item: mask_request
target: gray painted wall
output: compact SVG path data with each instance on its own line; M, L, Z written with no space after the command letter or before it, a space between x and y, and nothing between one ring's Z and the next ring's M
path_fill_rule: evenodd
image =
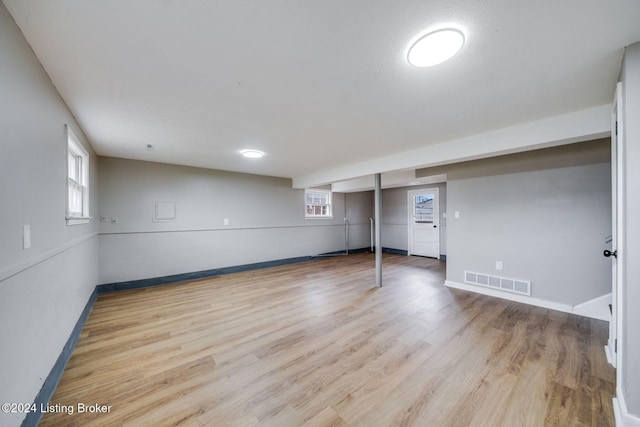
M100 284L162 276L265 261L290 258L345 249L344 216L350 221L350 249L369 246L369 218L370 195L363 193L344 194L334 193L333 198L334 219L304 219L304 191L291 189L291 181L286 179L112 158L99 158L99 177L101 200L100 216L106 219L100 225ZM176 202L176 221L153 222L154 205L156 200ZM224 218L229 218L229 226L224 225Z
M618 386L622 388L627 408L630 413L640 418L640 356L640 330L637 326L640 322L640 265L640 220L640 150L640 82L640 42L627 48L624 61L622 77L624 96L623 130L626 143L626 160L623 177L625 184L626 193L624 214L626 218L625 247L619 248L624 261L624 268L622 288L624 301L622 355L623 361L622 384Z
M97 283L98 238L96 220L87 225L67 226L65 220L66 188L66 137L65 124L69 124L90 153L91 149L76 122L4 6L0 3L0 136L0 243L0 397L0 402L32 402L60 353ZM97 212L96 157L91 154L91 212ZM0 426L19 425L24 415L0 413ZM22 226L27 224L31 226L32 246L27 250L22 248Z
M588 301L611 291L610 262L602 256L605 237L611 234L611 196L610 163L596 164L448 181L448 206L449 216L448 229L447 280L462 283L464 270L532 281L532 297L548 301L572 305ZM499 272L495 268L496 261L504 262L504 270ZM460 219L454 219L454 211L460 211Z
M502 175L522 172L552 169L589 164L610 162L610 138L601 139L536 150L484 159L462 162L454 164L420 169L416 170L416 177L420 178L443 174L447 175L448 180L482 177L492 175Z
M447 247L446 238L447 219L443 215L447 209L447 183L432 184L417 186L386 189L382 191L382 241L383 247L408 251L408 191L430 188L438 188L440 199L440 254L445 256Z

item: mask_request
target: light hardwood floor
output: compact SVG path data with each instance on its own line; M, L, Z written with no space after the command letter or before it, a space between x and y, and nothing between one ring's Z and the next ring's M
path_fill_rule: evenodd
M127 292L99 296L50 405L75 405L79 403L111 405L109 414L45 414L41 426L79 425L132 426L185 425L232 426L613 426L612 402L615 374L604 358L607 323L443 287L445 263L431 259L384 254L384 288L375 288L374 258L372 254L358 254Z

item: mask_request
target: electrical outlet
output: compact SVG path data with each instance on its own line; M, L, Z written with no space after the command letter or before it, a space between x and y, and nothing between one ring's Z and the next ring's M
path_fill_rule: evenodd
M501 261L496 261L496 270L498 271L502 271L503 269L503 262Z
M111 217L111 223L114 224L118 224L118 218L116 217Z
M223 225L228 226L229 224L229 218L224 218L223 221Z

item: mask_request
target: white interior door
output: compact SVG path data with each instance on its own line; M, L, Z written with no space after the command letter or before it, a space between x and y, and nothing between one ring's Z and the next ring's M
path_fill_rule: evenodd
M612 261L612 314L610 324L609 340L607 346L606 353L611 364L616 368L618 359L617 354L620 350L618 344L619 333L618 328L622 307L621 295L622 267L622 257L618 257L618 248L622 248L624 236L622 232L623 216L622 196L623 186L622 176L623 160L623 152L622 117L620 113L620 108L622 100L622 90L621 83L617 83L616 96L613 104L612 121L611 150L612 192L612 222L611 251L605 251L605 256L609 256Z
M416 255L437 258L439 258L440 254L439 211L439 188L432 188L421 190L412 190L408 191L408 255Z

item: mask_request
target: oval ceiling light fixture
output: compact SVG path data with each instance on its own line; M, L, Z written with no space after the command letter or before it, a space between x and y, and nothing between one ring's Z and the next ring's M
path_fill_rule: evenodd
M243 150L240 152L244 157L249 158L259 158L264 157L265 153L261 151L252 149L246 149L248 150Z
M428 67L442 63L456 55L462 48L465 42L465 37L463 32L457 29L451 28L447 28L431 32L423 36L413 43L408 52L407 59L410 64L416 67Z

